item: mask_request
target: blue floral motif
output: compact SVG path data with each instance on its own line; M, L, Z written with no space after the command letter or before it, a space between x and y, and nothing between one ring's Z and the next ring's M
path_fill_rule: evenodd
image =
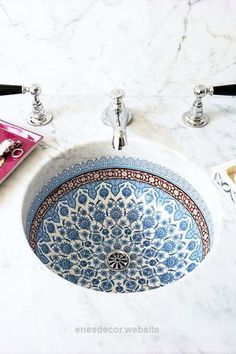
M57 264L53 264L52 266L52 270L53 268L61 277L61 272L60 274L61 270L61 269ZM67 276L68 278L68 274L66 274L65 277L65 279L69 280L66 278Z
M117 290L115 291L119 293L120 291L121 293L124 292L124 288L120 285L118 285L115 289Z
M184 231L185 230L188 228L188 223L185 221L181 221L180 226L180 230Z
M100 243L102 240L102 236L98 233L94 234L93 233L92 238L93 242L98 243Z
M169 253L171 253L175 250L176 244L174 241L168 241L166 242L165 242L163 246L163 250Z
M139 218L139 214L137 210L133 209L129 211L127 215L127 217L130 222L134 222L138 220Z
M98 206L101 210L104 210L106 208L104 204L101 202L100 203L99 201Z
M120 208L123 209L125 208L125 204L123 200L119 200L118 203L117 203Z
M101 286L102 290L106 291L110 291L112 290L112 286L113 286L112 282L107 280L104 280L101 284Z
M69 228L66 233L67 237L71 240L75 240L79 238L79 234L78 230L77 230L74 228Z
M127 227L124 231L125 235L126 235L128 236L132 234L132 229L128 228Z
M78 222L79 226L83 229L88 229L90 228L91 222L89 218L87 217L80 217Z
M65 228L60 226L59 228L58 226L58 231L62 237L63 236L66 234Z
M165 209L169 214L172 214L174 210L173 211L173 206L171 205L167 205L166 204Z
M87 210L83 209L82 210L81 208L80 213L82 216L87 216Z
M82 194L78 196L78 199L79 203L83 204L84 206L86 204L87 200L87 196L84 194Z
M131 279L132 280L128 280L125 284L126 288L130 291L134 291L137 285L137 282L136 281Z
M158 227L155 232L155 236L160 239L162 239L166 237L167 233L167 228L165 227Z
M74 254L71 255L71 259L72 261L76 261L77 263L78 259L78 255L74 253Z
M188 245L188 250L193 251L195 249L196 243L195 241L190 241Z
M153 243L158 250L161 246L162 244L162 241L157 239L157 241L156 239Z
M177 280L183 276L184 275L181 271L177 271L176 270L175 275L176 280Z
M69 212L69 210L67 206L63 206L63 204L60 208L60 215L63 216L68 216Z
M111 231L112 235L115 237L120 237L122 234L122 229L120 227L116 226L112 228Z
M77 276L71 274L67 274L66 276L65 274L65 279L75 284L77 284L79 279Z
M163 264L159 264L156 268L156 272L159 273L164 273L165 267L164 268Z
M131 196L132 192L130 188L126 187L127 188L123 188L122 193L124 197L128 197Z
M151 228L155 225L155 221L153 217L149 216L151 217L145 217L142 219L143 227L146 228Z
M154 208L149 208L145 210L145 213L146 215L150 215L154 216L155 212L153 209Z
M134 232L133 238L132 238L134 242L139 243L141 242L142 238L143 238L142 233L138 232L136 232L135 234Z
M157 260L153 259L152 258L149 262L150 267L151 266L155 266L157 264Z
M153 275L153 269L149 267L147 267L143 269L142 273L145 277L149 277Z
M87 261L83 260L80 262L80 266L83 268L87 266ZM81 255L82 256L84 256L83 252Z
M103 223L104 220L106 216L104 211L97 209L99 210L95 210L93 214L94 221L95 220L98 222Z
M83 273L84 277L89 278L91 278L95 276L95 272L94 269L90 268L85 268L87 269L84 269Z
M111 248L110 245L105 245L104 248L105 253L107 253L111 252ZM103 256L104 256L104 255L103 254Z
M166 273L165 273L159 276L160 279L163 284L167 284L173 281L174 279L174 275L172 273L168 272Z
M60 247L56 244L52 246L52 251L55 253L60 253ZM55 257L54 255L53 257Z
M51 251L50 250L47 244L42 244L41 247L41 249L44 254L47 254Z
M96 286L100 283L100 280L95 278L91 280L93 281L92 282L93 286L97 287Z
M166 256L165 257L165 252L160 251L160 252L157 253L157 257L160 262L164 260Z
M71 216L72 222L75 223L78 221L78 215L75 213L74 212Z
M62 243L61 243L59 247L60 249L63 254L71 254L73 252L73 248L72 247L69 243L64 242Z
M153 192L149 192L145 194L145 199L146 203L151 203L153 201L154 197L152 193Z
M90 249L87 249L85 248L81 250L80 253L81 257L85 258L86 259L90 258L92 255L92 253Z
M47 231L50 233L54 233L55 231L55 225L53 223L49 223L47 226Z
M147 248L146 250L145 248L144 255L144 256L148 258L153 257L156 255L156 249L154 248Z
M65 270L69 270L71 268L72 264L70 260L66 259L62 258L64 259L60 259L59 264L60 267Z
M122 214L122 212L120 208L116 207L112 208L110 211L110 215L113 220L117 222L120 218L121 220Z
M88 285L88 281L84 278L83 277L80 281L81 286L87 287Z
M196 264L195 263L191 263L187 268L187 271L190 272L196 268Z
M171 268L176 267L179 261L178 260L176 257L171 257L167 258L164 262L164 264L169 268Z
M99 192L99 195L104 198L106 198L109 194L109 190L106 188L101 188Z

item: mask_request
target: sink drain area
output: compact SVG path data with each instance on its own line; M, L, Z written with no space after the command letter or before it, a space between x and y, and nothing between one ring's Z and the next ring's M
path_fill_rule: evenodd
M130 258L129 257L125 252L116 250L114 251L113 251L107 256L107 260L106 262L108 267L112 270L117 271L121 271L125 269L129 266L130 262Z

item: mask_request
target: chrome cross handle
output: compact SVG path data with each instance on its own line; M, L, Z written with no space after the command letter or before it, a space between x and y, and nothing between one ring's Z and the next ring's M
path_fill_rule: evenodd
M51 113L46 111L40 99L41 89L40 85L36 84L28 85L30 86L18 85L8 85L0 84L0 96L7 95L20 94L24 94L29 93L33 95L33 106L32 113L29 120L28 119L28 123L35 126L39 126L48 124L52 119L53 118Z
M203 107L202 98L209 94L210 95L218 95L235 96L236 94L236 84L231 84L233 85L211 86L199 85L195 87L193 92L194 92L195 97L194 101L190 110L184 113L182 118L184 122L187 126L193 127L197 127L197 128L205 126L209 121L209 119L207 115L203 112Z

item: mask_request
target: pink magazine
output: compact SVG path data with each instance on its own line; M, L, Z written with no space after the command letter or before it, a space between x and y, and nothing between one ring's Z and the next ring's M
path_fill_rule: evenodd
M11 155L7 157L5 162L0 168L0 184L9 176L11 172L13 172L15 168L17 168L20 163L30 154L43 138L44 137L40 135L27 130L7 122L0 120L0 143L6 139L20 140L22 144L20 148L24 151L23 155L19 158L13 158Z

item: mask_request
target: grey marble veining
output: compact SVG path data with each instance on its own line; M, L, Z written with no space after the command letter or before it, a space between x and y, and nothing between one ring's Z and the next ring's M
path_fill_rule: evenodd
M105 93L115 86L124 87L130 95L189 95L196 83L228 83L232 81L236 60L234 43L236 38L235 0L180 1L172 0L165 1L153 0L90 0L84 1L70 0L46 1L36 0L32 1L24 0L19 4L17 0L0 0L0 31L1 35L0 64L4 69L1 73L2 82L23 83L39 81L47 94L70 94L99 95Z

